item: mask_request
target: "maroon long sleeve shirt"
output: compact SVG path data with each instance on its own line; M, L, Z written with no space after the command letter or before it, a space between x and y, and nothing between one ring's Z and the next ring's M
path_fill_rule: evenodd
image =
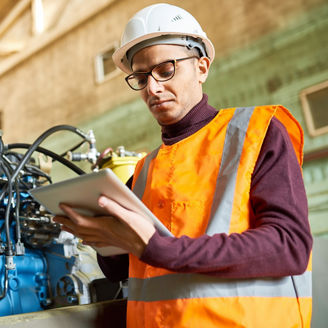
M250 195L251 206L255 214L255 226L240 234L234 233L229 235L221 233L212 236L204 235L198 238L191 238L185 235L179 238L162 236L157 232L153 235L140 259L145 263L177 272L195 272L229 278L276 277L300 274L305 271L312 247L312 239L308 219L307 201L301 171L286 129L277 119L273 118L270 124L259 155L252 177ZM207 98L205 94L203 98L179 123L162 127L162 139L165 144L171 145L194 133L213 119L218 112L207 103ZM128 255L105 257L98 256L98 262L105 275L112 281L128 278Z

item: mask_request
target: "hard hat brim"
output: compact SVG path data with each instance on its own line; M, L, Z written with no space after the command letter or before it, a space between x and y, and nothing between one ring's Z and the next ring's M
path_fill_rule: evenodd
M167 35L182 35L182 32L168 32L166 33L162 31L160 32L156 32L147 34L134 39L123 46L117 49L112 56L113 61L115 65L125 73L130 74L132 71L126 56L126 54L132 47L141 42L149 39ZM211 62L213 61L215 54L214 46L210 40L201 35L197 34L187 33L189 34L183 33L183 35L202 39L202 41L205 45L208 56Z

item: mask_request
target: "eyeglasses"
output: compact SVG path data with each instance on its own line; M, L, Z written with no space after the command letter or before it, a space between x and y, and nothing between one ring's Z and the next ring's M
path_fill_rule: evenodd
M125 79L129 86L134 90L140 90L144 89L147 85L149 76L152 76L156 81L160 82L164 82L169 80L173 78L175 74L176 70L176 63L185 60L195 58L200 58L197 56L192 56L183 58L170 60L163 62L155 66L151 71L147 72L135 72L127 76Z

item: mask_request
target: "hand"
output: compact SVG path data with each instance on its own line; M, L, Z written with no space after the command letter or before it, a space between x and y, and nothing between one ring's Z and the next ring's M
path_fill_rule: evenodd
M98 201L99 205L108 212L109 216L90 217L79 214L70 207L63 204L60 206L67 216L55 216L54 221L62 224L62 230L70 232L83 240L83 243L91 246L102 247L111 245L122 248L139 257L141 256L150 239L155 232L154 226L144 217L119 205L105 196L101 196Z

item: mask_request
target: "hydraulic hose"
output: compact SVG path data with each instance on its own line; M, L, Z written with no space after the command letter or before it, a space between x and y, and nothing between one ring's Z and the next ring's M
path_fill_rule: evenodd
M7 146L7 149L17 148L17 146L28 149L12 173L9 170L2 156L3 155L4 147L2 137L0 141L0 164L7 178L7 183L4 187L3 191L0 195L0 200L4 197L7 191L8 197L8 202L6 207L5 216L5 228L7 247L6 251L6 255L10 256L14 255L13 254L12 244L10 236L10 211L12 202L13 184L16 184L16 179L18 175L22 169L26 164L36 149L41 152L63 163L77 173L81 175L85 173L85 172L64 158L59 156L59 155L38 146L46 139L46 138L57 131L66 130L70 131L77 134L85 140L89 139L86 134L75 127L67 125L58 125L47 130L36 139L31 145L21 144L11 145ZM16 210L16 220L19 221L18 212ZM18 237L20 237L20 228L17 232L18 232ZM19 227L19 222L15 224Z
M13 255L12 242L11 243L10 230L10 221L9 223L10 217L10 212L12 201L12 182L7 185L8 196L8 200L5 213L5 230L7 247L6 251L6 255ZM4 172L6 176L8 181L10 181L12 177L9 172L8 168L6 166L2 161L1 163L1 167Z
M19 217L20 201L20 197L19 184L17 180L15 181L16 199L15 215L16 225L16 236L17 242L20 242L21 240L21 233Z
M13 251L12 242L10 236L10 212L12 203L13 191L13 184L15 184L16 189L17 199L15 216L16 220L16 229L18 241L20 241L21 235L19 221L19 191L17 179L18 175L27 163L35 150L44 154L60 162L68 167L81 176L85 172L75 165L61 156L53 152L38 146L49 136L58 131L66 130L75 133L83 138L83 142L74 147L78 147L86 141L90 141L87 134L75 127L68 125L58 125L47 130L38 137L31 145L27 144L13 144L6 146L6 149L23 148L29 149L27 151L14 169L12 170L10 165L3 157L3 153L5 148L1 137L0 140L0 165L7 179L7 181L0 196L1 201L6 194L8 195L8 201L5 213L5 229L7 246L6 251L6 256L13 256ZM6 291L6 288L4 287L3 295Z
M82 140L82 141L71 148L65 152L59 155L62 157L66 155L68 151L72 152L77 149L81 146L86 142L86 140Z
M10 211L12 200L12 185L13 184L9 183L8 187L6 186L0 197L1 201L4 196L5 196L6 190L8 190L8 199L5 214L5 225L4 223L6 238L6 255L12 255L13 253L12 244L10 234ZM7 167L7 163L3 160L3 154L4 146L3 141L1 135L0 142L0 167L2 168L3 172L6 177L8 182L11 180L10 168ZM4 287L4 296L6 292L6 288ZM6 281L4 285L5 287L6 285ZM7 274L7 267L6 269L5 268Z
M47 130L38 137L32 144L14 171L10 182L11 183L14 181L21 170L30 158L32 154L41 143L49 136L54 133L58 131L67 130L72 132L75 133L81 137L86 140L88 140L88 136L83 132L77 128L69 125L59 125L51 128Z
M16 226L16 238L19 243L21 240L21 232L19 218L20 197L19 188L19 183L17 179L15 181L16 200L15 213L14 218L15 216ZM1 166L3 169L8 181L13 170L8 159L3 155L2 156L2 161ZM7 230L11 228L8 226L7 228L7 221L9 225L10 224L9 219L10 219L9 214L10 216L10 209L12 202L12 196L9 198L10 195L8 195L8 202L6 210L6 218L8 214L8 218L6 222L5 220L6 235L7 241L8 239L8 234ZM9 205L9 210L7 215L7 209Z
M81 175L85 174L85 172L73 163L68 160L60 155L42 147L39 146L35 148L35 150L56 160L62 164L66 166L79 175ZM6 145L7 150L8 149L29 149L32 145L33 144L23 143L15 143Z

